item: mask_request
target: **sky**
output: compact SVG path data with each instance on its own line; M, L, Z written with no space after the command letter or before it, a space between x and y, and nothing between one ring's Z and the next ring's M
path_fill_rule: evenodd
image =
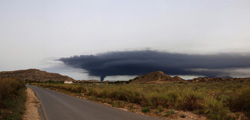
M124 1L118 0L56 0L0 0L0 71L6 71L22 69L35 68L52 72L60 73L80 80L85 79L99 79L99 77L92 77L87 69L69 65L59 59L64 58L69 58L73 56L108 54L112 52L132 51L136 52L149 50L170 53L193 55L205 55L232 54L249 56L250 52L250 1L248 0L159 0L128 0ZM232 71L238 71L243 76L250 74L250 70L247 67L243 69L234 68ZM106 79L128 79L129 77L122 77L118 75L114 75ZM246 58L241 56L239 58Z

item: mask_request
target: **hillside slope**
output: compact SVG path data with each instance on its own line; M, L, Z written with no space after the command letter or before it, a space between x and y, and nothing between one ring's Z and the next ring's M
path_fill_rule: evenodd
M245 82L250 81L250 78L212 78L202 77L204 78L201 77L199 78L195 78L190 82L224 82L228 81L241 82Z
M40 81L44 82L45 81L72 81L75 79L69 78L71 77L61 75L57 73L51 73L44 71L43 71L36 69L28 69L26 70L9 71L0 72L0 78L20 78L27 81Z
M186 81L178 76L173 77L166 75L164 72L160 71L155 71L157 72L153 72L141 75L131 80L130 83L162 83L177 82L186 82Z

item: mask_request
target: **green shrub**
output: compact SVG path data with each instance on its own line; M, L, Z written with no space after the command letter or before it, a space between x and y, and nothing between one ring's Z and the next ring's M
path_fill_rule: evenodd
M202 109L203 98L198 95L199 94L194 92L188 93L188 90L187 93L178 99L178 103L177 108L184 110L192 111Z
M180 116L181 118L185 118L187 116L185 114L181 114Z
M217 100L213 98L206 98L204 102L204 109L201 111L208 116L208 118L212 119L213 120L222 120L226 118L228 113L229 113L229 111L228 107L225 107L222 102Z
M172 108L172 110L167 111L165 115L163 116L169 116L175 114L175 112Z
M146 113L150 111L150 108L148 107L146 107L141 110L143 113Z
M163 107L162 106L158 106L157 108L157 112L162 112L163 111Z

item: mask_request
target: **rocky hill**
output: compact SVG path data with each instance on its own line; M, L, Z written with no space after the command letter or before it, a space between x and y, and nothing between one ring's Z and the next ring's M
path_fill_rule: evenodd
M202 77L200 78L195 78L190 82L219 82L230 81L243 82L250 81L250 78L212 78Z
M70 78L71 77L61 75L57 73L49 73L45 71L41 71L37 69L30 69L26 70L22 70L12 71L8 71L0 72L0 78L20 78L24 80L31 81L43 81L41 82L48 81L74 81L74 79Z
M177 82L185 82L187 81L183 79L178 76L172 77L165 74L164 72L160 71L155 71L157 72L153 72L141 75L131 80L130 83L148 83L146 84L153 83L162 83Z
M101 81L99 80L76 80L73 82L78 83L97 83Z

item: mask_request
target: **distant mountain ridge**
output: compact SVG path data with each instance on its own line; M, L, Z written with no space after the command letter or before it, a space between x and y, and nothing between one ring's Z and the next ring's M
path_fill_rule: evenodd
M223 82L230 81L241 82L245 82L250 81L250 78L210 78L205 77L201 78L195 78L190 82Z
M165 74L164 72L160 71L156 71L154 72L153 72L141 75L131 80L130 79L130 83L140 83L144 84L157 83L163 83L180 82L224 82L228 81L241 82L245 82L250 81L250 78L210 78L204 77L194 78L191 80L185 80L177 76L172 77Z
M131 80L130 83L162 83L177 82L185 82L187 81L183 79L178 76L176 76L172 77L165 74L164 72L160 71L157 71L153 72L141 75Z
M6 71L0 72L0 78L20 78L24 80L31 81L39 81L43 82L48 81L74 81L74 79L70 77L61 75L62 74L56 73L51 73L44 71L43 71L36 69L29 69L25 70L21 70L11 71Z

